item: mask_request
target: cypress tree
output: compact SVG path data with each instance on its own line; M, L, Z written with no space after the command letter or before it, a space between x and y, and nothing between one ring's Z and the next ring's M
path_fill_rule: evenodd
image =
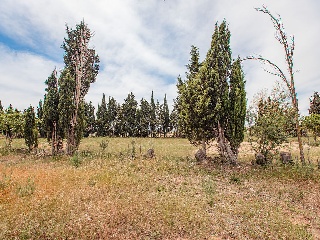
M107 115L107 106L105 98L105 94L103 92L103 94L100 106L99 104L98 106L97 113L97 135L100 136L107 136L107 120L108 122Z
M151 94L150 107L150 129L151 137L155 137L156 131L156 120L157 122L156 113L156 107L154 99L154 95L153 90Z
M179 126L182 132L188 139L192 144L197 145L202 145L203 152L206 152L206 143L211 139L210 134L206 134L212 130L207 121L206 113L208 106L204 106L208 104L208 98L201 97L204 93L203 85L200 80L199 75L199 71L201 67L199 60L199 51L197 47L191 45L190 58L189 63L187 66L186 79L184 82L179 75L177 84L178 92L178 96L176 101L176 105L178 114L178 118Z
M131 91L131 94L130 92L122 105L122 109L123 127L123 135L127 137L133 137L136 132L136 120L137 106L138 104L133 93Z
M166 137L169 130L170 120L170 114L168 105L167 101L166 94L165 94L162 110L161 119L162 131L164 135L164 137Z
M96 129L95 125L96 126L95 116L94 112L95 108L92 103L91 101L88 103L84 102L84 106L85 124L85 132L84 136L88 136L93 133L94 133Z
M177 106L179 114L179 120L180 126L192 144L201 145L205 154L206 152L206 143L214 139L217 139L220 155L226 159L229 163L235 164L237 161L237 150L243 138L243 133L238 133L238 131L243 131L245 115L245 103L244 82L239 58L232 66L230 43L230 32L225 20L220 25L216 24L214 32L212 36L211 46L203 63L198 63L199 55L197 49L193 46L191 50L191 57L190 62L187 67L189 71L186 75L188 80L184 81L179 77L177 86L178 90Z
M115 131L117 122L117 117L118 105L116 101L113 97L109 97L109 100L107 106L107 123L108 133L107 131L108 136L113 136L115 135Z
M40 100L38 105L37 108L37 120L38 118L37 125L40 137L42 138L46 137L46 128L44 123L43 114L44 116L43 111L43 104L42 100Z
M320 97L318 93L319 92L314 92L312 99L310 99L310 105L309 114L320 114Z
M58 151L58 128L59 114L58 107L59 101L58 82L56 68L52 73L45 82L46 86L48 87L44 90L48 93L45 94L43 108L43 120L46 131L47 140L51 143L51 147L52 155L56 155Z
M38 133L35 118L35 114L34 109L31 105L25 112L25 117L24 132L24 136L25 142L30 152L33 148L39 147L38 146Z
M95 82L99 67L99 58L94 49L89 48L89 42L92 36L91 32L87 25L82 20L80 24L76 25L76 29L71 29L67 26L66 28L67 38L65 38L62 47L65 51L64 59L65 67L69 70L74 86L72 94L72 109L71 116L68 128L67 149L67 154L72 155L77 150L82 136L84 116L84 105L83 100L90 87L90 84Z
M239 57L236 61L234 61L231 68L230 85L229 99L228 120L227 127L226 136L230 143L231 148L235 155L238 155L238 149L240 145L244 138L245 123L246 109L246 97L244 75L241 66L241 61Z
M139 117L139 123L138 124L140 128L139 135L141 137L148 137L149 133L150 123L150 106L147 100L146 100L142 98L140 102Z
M75 82L68 68L65 68L61 73L59 79L58 84L59 82L59 96L58 113L59 111L58 133L62 139L67 137L68 135L69 128L69 124L71 120L72 113L74 112L73 98L73 94L75 87Z

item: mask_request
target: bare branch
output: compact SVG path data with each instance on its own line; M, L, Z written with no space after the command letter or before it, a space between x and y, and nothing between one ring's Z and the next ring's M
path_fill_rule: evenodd
M290 91L291 89L290 84L286 76L280 68L274 63L267 59L262 57L262 56L257 57L253 56L249 56L241 60L243 61L246 60L257 60L264 64L267 64L271 66L274 70L274 72L268 71L267 69L263 69L270 74L274 75L282 79L286 85L289 89Z

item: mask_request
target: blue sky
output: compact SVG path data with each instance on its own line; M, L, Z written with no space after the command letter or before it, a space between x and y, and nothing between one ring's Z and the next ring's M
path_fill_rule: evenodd
M170 105L176 96L176 79L179 74L184 75L191 45L196 45L200 50L201 59L204 58L209 47L215 23L224 19L228 22L231 33L231 46L234 59L239 55L243 57L254 54L260 54L278 64L282 69L286 70L283 48L274 38L274 29L268 16L255 11L253 7L260 7L264 4L274 13L280 13L288 35L295 34L296 47L294 58L295 70L300 70L295 74L296 87L302 114L306 114L309 106L309 99L314 91L320 91L319 86L320 76L318 55L320 55L319 41L320 17L320 2L316 0L296 1L284 0L280 1L274 0L265 1L255 0L230 1L216 0L120 0L116 1L106 0L70 0L66 1L58 0L1 0L0 17L0 99L5 107L11 104L21 110L31 105L36 106L43 97L45 87L44 82L56 66L59 70L63 68L63 52L60 47L65 36L65 23L72 27L83 19L95 34L91 42L101 60L101 68L96 83L92 84L86 99L96 106L101 101L102 93L114 97L121 103L131 90L139 101L143 97L149 101L152 89L156 97L161 101L166 93ZM255 94L265 88L271 89L277 79L264 71L260 63L247 61L243 65L247 83L246 87L249 103Z

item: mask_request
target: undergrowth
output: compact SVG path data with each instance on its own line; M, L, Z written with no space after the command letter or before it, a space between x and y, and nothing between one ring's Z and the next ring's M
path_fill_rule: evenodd
M275 163L265 167L254 166L250 164L252 156L242 157L240 165L235 167L218 164L198 164L193 157L196 149L183 139L112 139L98 138L84 140L77 153L73 157L59 156L47 156L42 158L12 153L0 157L0 239L260 239L317 239L320 235L320 175L316 165L303 166L299 165L287 166ZM149 148L154 148L156 156L150 160L142 157Z

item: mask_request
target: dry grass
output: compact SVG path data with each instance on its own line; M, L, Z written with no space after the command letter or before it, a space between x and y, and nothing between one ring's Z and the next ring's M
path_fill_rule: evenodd
M196 149L183 139L109 139L108 147L103 151L99 145L105 138L84 139L78 155L72 158L64 156L55 158L30 155L22 153L3 153L0 157L0 239L259 239L320 239L320 171L313 165L303 166L283 166L277 163L264 168L250 165L252 154L245 143L240 154L241 165L234 167L215 165L198 165L193 158L193 154ZM156 155L155 159L144 159L142 155L149 149L154 147ZM309 157L314 162L320 154L319 148L313 147ZM20 148L23 142L15 139L13 148ZM43 141L40 148L48 148L47 144Z

